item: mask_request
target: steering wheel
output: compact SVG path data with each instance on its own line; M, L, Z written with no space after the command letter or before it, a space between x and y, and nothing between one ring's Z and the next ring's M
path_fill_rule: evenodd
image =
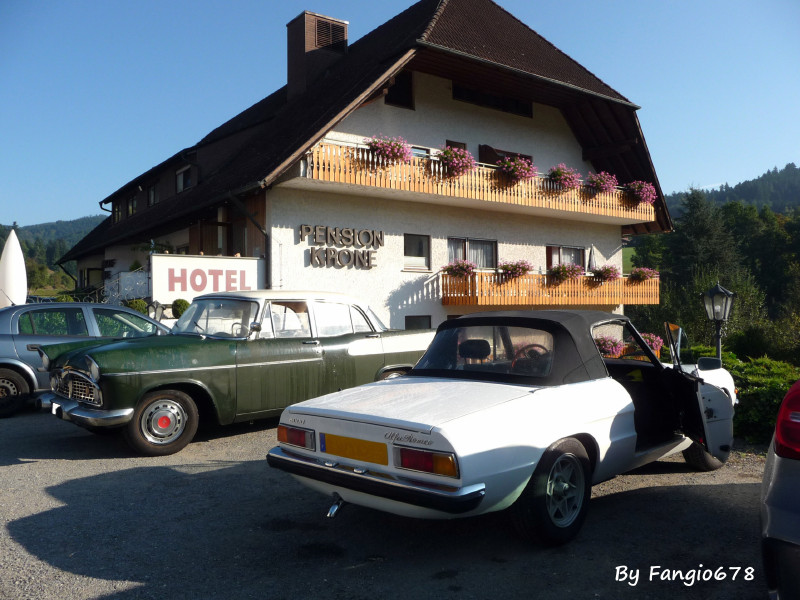
M510 368L514 369L518 360L522 359L535 360L533 361L540 359L549 353L549 349L543 345L534 343L526 345L516 351Z
M549 352L549 349L540 344L529 344L517 350L513 360L516 360L522 358L533 358L531 359L539 358Z

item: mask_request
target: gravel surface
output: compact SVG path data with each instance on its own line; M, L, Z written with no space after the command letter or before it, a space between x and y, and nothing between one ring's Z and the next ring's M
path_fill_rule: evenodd
M329 500L300 486L288 476L266 466L265 454L275 443L275 420L203 431L181 454L147 459L133 455L118 437L92 434L44 413L26 412L0 422L0 599L159 599L316 598L320 599L433 598L651 599L684 598L732 600L766 598L759 548L759 490L764 461L763 447L735 452L726 466L713 473L693 473L677 456L595 486L587 520L577 540L553 550L529 545L516 538L504 514L449 521L413 521L346 504L336 519L324 519Z

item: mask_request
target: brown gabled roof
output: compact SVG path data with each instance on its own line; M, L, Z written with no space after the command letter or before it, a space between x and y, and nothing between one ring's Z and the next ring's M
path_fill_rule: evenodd
M482 0L447 0L441 4L440 9L419 41L449 52L455 52L487 61L505 67L622 102L629 103L628 100L507 11L493 2Z
M243 142L217 159L221 167L211 173L204 172L202 181L177 196L115 224L98 227L60 259L64 263L112 244L137 239L152 232L152 223L179 222L225 201L227 195L246 193L272 184L330 129L382 87L405 66L437 74L437 69L467 78L474 74L492 78L493 84L544 99L562 108L582 146L598 154L591 157L597 169L624 174L629 179L647 179L655 182L662 205L663 199L635 114L636 106L491 0L421 0L349 46L347 53L304 93L288 101L285 86L210 132L194 147L214 151L215 143L237 133ZM663 206L657 211L660 230L671 230L671 221ZM141 175L102 202L108 202L141 179ZM180 156L180 152L160 166Z

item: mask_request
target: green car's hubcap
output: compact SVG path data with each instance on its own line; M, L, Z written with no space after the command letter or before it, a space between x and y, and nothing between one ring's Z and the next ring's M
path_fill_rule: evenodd
M142 414L140 424L143 435L150 442L156 444L167 444L178 438L184 430L186 422L186 415L182 406L178 403L168 400L161 400L150 405Z
M552 522L559 527L568 527L580 514L584 496L584 483L583 471L579 459L571 454L564 454L557 459L550 472L547 484L547 490L546 503L548 512Z

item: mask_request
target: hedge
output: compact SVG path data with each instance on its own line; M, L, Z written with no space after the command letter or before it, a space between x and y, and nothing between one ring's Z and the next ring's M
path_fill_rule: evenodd
M732 374L737 388L739 401L734 418L734 435L753 443L767 443L771 440L779 407L790 386L800 379L800 368L791 364L771 359L766 357L742 360L730 352L724 352L722 358L724 367ZM695 356L715 356L715 350L707 346L693 346L692 350Z

